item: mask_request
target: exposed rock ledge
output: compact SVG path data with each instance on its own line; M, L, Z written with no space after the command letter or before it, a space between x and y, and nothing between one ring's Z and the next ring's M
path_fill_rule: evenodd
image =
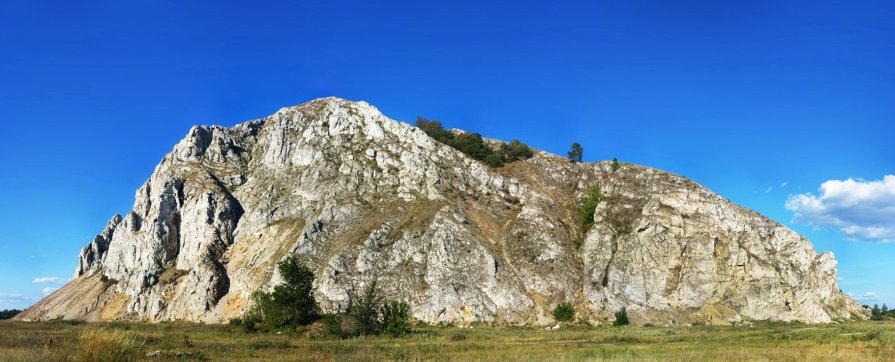
M428 322L467 323L477 321L505 324L551 324L550 310L563 301L572 301L580 317L596 323L608 321L616 310L627 306L633 323L725 323L748 320L826 322L865 317L865 312L836 286L836 261L830 253L817 254L808 240L777 223L734 204L686 178L630 163L613 172L608 162L576 163L538 150L533 158L493 170L434 140L415 127L389 119L367 103L327 98L284 109L269 117L231 127L197 126L158 165L150 178L137 192L133 210L123 217L116 215L99 235L83 249L73 281L19 315L19 319L172 320L219 322L244 313L250 292L277 283L275 264L290 253L298 253L315 270L317 298L326 310L346 304L347 291L377 280L387 296L408 302L415 318ZM596 210L594 227L585 234L580 233L577 207L586 190L599 185L605 198Z

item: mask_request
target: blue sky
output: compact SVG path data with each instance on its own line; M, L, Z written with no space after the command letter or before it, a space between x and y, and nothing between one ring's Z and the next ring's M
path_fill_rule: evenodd
M895 181L885 184L884 177L895 173L893 138L895 107L895 5L887 1L764 1L468 2L330 2L34 1L13 0L0 3L0 218L0 308L26 307L73 274L79 249L96 235L112 215L129 211L135 191L159 161L194 123L231 125L270 114L282 107L329 95L370 102L392 118L411 122L418 114L495 138L523 140L534 147L563 155L573 140L584 145L586 161L617 158L685 175L728 198L783 223L809 238L820 251L834 251L840 263L840 286L865 303L895 303L894 243L888 243L895 218Z

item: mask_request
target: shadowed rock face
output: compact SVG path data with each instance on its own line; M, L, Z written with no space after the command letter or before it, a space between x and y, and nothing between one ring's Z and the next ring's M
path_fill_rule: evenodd
M596 323L609 321L616 310L626 306L634 323L724 323L745 320L824 322L865 317L863 310L836 287L836 261L830 253L817 254L809 241L777 223L734 204L686 178L630 163L613 172L610 162L576 163L538 150L533 158L492 170L406 124L393 121L368 104L327 97L279 111L272 116L231 127L196 127L167 155L136 194L133 210L123 217L116 215L93 241L83 248L73 281L18 316L22 319L78 318L83 319L182 320L216 322L243 315L252 291L279 283L275 264L291 253L298 253L316 273L316 296L325 310L338 310L346 305L348 293L376 280L387 297L407 301L415 318L428 322L551 323L550 311L560 302L572 301L579 316ZM598 186L603 195L590 230L581 231L578 207L586 191Z

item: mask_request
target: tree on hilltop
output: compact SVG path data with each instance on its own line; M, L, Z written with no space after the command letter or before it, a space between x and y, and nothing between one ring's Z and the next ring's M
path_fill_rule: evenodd
M576 142L571 145L571 149L568 153L568 157L571 161L576 162L581 162L583 158L583 149L581 145Z

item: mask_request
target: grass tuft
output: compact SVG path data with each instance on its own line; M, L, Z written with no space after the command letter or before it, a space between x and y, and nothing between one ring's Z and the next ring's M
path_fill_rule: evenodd
M119 362L134 361L139 357L140 349L143 344L134 334L128 331L120 329L87 329L80 335L80 360L85 361Z

